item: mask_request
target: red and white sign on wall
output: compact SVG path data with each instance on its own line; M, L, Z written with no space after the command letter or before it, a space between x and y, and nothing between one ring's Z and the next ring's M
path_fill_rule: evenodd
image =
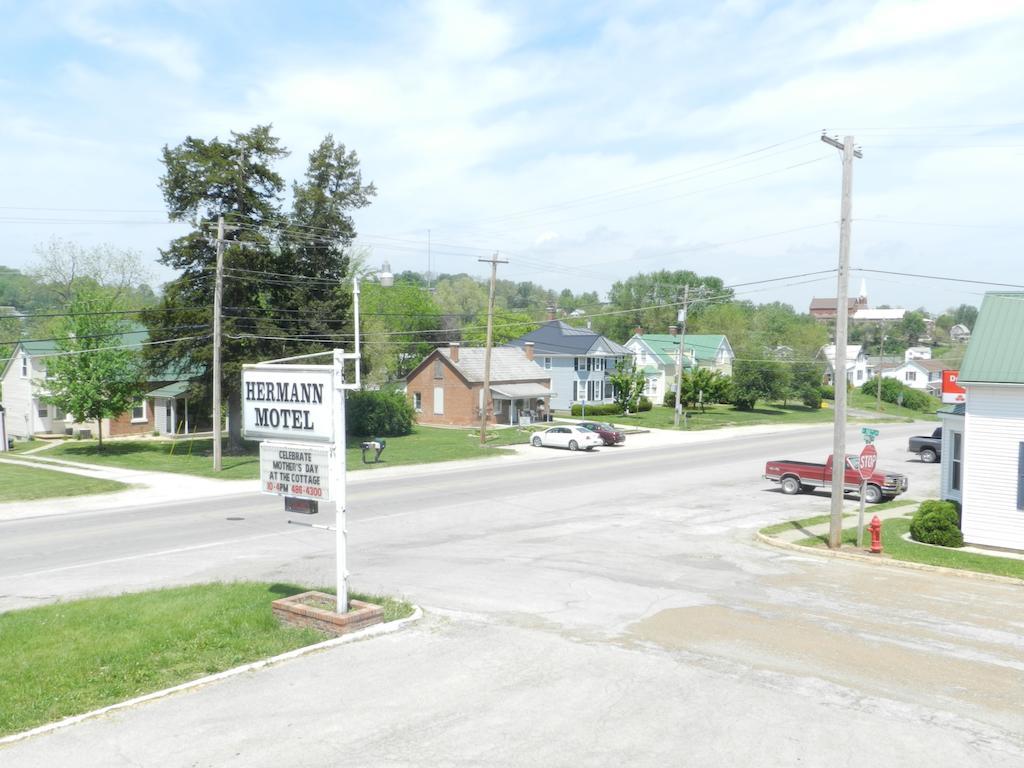
M954 404L966 402L966 390L958 384L959 370L943 370L941 382L941 399L943 403Z

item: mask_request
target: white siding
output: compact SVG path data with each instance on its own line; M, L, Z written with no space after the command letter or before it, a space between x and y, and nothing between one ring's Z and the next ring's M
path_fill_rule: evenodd
M1024 549L1024 510L1017 510L1019 445L1024 441L1024 386L1002 386L968 385L968 404L965 422L965 447L962 533L968 543L1019 549Z
M6 411L7 432L11 436L27 438L40 429L36 412L38 404L33 394L33 381L37 385L43 381L45 374L38 361L30 360L30 378L21 378L21 361L19 356L9 367L3 380L3 404Z

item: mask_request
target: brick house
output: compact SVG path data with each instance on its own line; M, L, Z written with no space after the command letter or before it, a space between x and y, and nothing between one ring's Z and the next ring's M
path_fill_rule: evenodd
M434 350L406 377L406 393L416 412L418 423L426 425L479 426L483 399L484 359L485 350L481 348L462 348L456 343L448 347ZM487 423L494 424L528 423L550 415L551 377L533 359L533 344L528 344L521 348L492 348L491 353L490 389L494 407Z

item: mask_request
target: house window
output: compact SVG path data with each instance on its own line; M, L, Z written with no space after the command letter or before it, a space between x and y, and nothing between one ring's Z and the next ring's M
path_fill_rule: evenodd
M438 380L443 379L444 369L444 365L442 361L436 359L434 366L433 379Z
M59 407L55 406L54 413L54 419L59 421L64 420L66 416L66 412Z
M951 486L952 490L961 490L961 485L963 453L963 436L961 432L952 432L952 439Z
M581 364L581 358L575 356L574 361L574 370L579 370L586 365L584 363Z
M22 354L21 359L21 378L28 378L29 364L27 355Z
M131 415L131 423L141 423L147 421L147 416L146 401L143 400L133 405Z
M443 387L435 387L433 393L433 415L444 415L444 391Z
M905 375L905 380L909 382L912 381L916 381L916 371L907 371Z
M37 413L40 418L46 418L48 415L48 410L45 405L41 405L38 409Z
M413 400L414 410L417 412L422 412L422 394L419 392L413 392Z
M862 380L864 376L864 372L863 370L859 370L857 371L857 375L856 377L858 381Z
M550 357L545 357L544 360L544 369L549 370L552 368L552 358Z

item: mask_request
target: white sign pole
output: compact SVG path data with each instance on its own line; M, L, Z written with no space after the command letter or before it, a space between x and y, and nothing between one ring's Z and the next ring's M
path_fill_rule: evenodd
M334 379L333 394L333 410L335 419L333 448L335 456L332 463L334 472L333 485L337 489L335 497L336 513L336 582L337 600L336 613L345 614L348 609L347 536L346 523L346 442L344 372L344 351L335 348L333 358Z

